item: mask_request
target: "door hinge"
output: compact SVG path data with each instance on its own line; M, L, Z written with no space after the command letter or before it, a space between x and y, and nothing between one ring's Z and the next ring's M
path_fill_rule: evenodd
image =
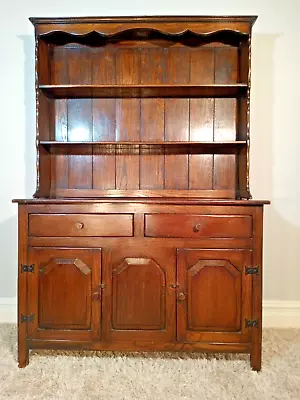
M259 328L258 327L258 320L251 320L245 319L245 324L246 328L251 327Z
M21 273L25 272L29 272L33 273L34 271L34 264L29 265L23 264L21 264Z
M259 275L259 267L257 266L255 267L245 267L245 274L247 275L251 274L249 275Z
M34 320L35 315L33 314L27 315L21 314L21 323L26 323L24 322L32 323Z

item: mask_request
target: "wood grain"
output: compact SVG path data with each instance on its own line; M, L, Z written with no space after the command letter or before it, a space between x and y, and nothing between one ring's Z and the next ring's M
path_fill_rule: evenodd
M140 100L136 99L118 99L116 105L116 140L140 140ZM139 149L137 148L135 154L122 155L116 148L116 189L139 189ZM116 69L117 83L124 84L128 84L139 83L140 79L140 54L139 50L131 50L126 48L118 50L116 57Z
M224 342L236 341L238 336L240 342L248 342L250 337L249 329L245 328L244 321L252 308L242 303L242 299L252 295L246 291L246 281L250 279L244 275L244 266L251 262L251 252L247 250L212 250L178 249L177 277L179 285L177 289L178 319L177 327L179 340L183 342L217 341L220 336Z
M190 99L190 141L213 141L214 131L214 111L215 99ZM213 189L213 154L197 155L189 155L189 189ZM205 49L207 48L191 50L190 83L197 84L208 83L214 83L214 48Z
M40 214L30 215L29 222L29 235L36 236L52 236L56 237L63 236L117 236L133 236L133 219L132 215L109 214L107 215L73 214L62 215Z
M28 284L31 289L28 302L28 311L35 316L34 320L30 325L28 332L29 337L45 339L51 337L58 339L70 339L77 337L83 340L91 340L95 337L101 337L99 322L101 301L92 301L93 290L99 287L101 280L101 251L97 249L92 249L30 248L29 253L29 262L35 265L34 272L30 274Z
M54 128L54 137L56 141L68 142L68 110L67 106L68 102L67 99L56 99L54 103L55 123ZM51 167L52 187L57 188L68 188L69 160L69 156L66 154L55 154L52 158ZM51 82L54 84L58 84L68 82L67 59L67 49L58 47L54 49L50 67L51 65Z
M91 99L70 99L68 102L68 141L92 141L92 103ZM92 175L93 171L92 166L92 159L90 146L86 146L86 154L72 155L69 159L69 188L83 189L84 188L92 188ZM82 82L87 84L91 82L91 60L90 53L86 50L73 48L69 51L68 58L68 72L69 82L72 83Z
M215 115L214 140L236 140L236 99L215 99ZM215 83L232 83L237 82L238 77L237 74L237 51L233 48L221 48L215 50ZM236 187L236 183L237 165L235 155L215 155L214 160L214 189L228 189Z
M188 237L192 238L201 237L251 237L252 233L252 219L248 216L236 216L224 215L220 216L184 214L175 215L173 214L145 214L145 236L154 237Z
M92 99L93 131L93 141L116 141L116 99ZM115 151L114 147L107 147L104 151L96 148L93 149L93 188L98 189L115 189L116 162ZM100 48L92 54L92 84L114 84L116 81L116 55L114 49L105 49Z
M189 140L189 99L165 99L165 140L169 141L174 140ZM183 83L184 84L189 82L189 77L190 73L189 69L190 63L188 50L184 48L173 48L169 49L166 49L166 60L165 81L169 84ZM188 189L188 155L171 155L165 154L165 189Z
M164 141L164 99L141 99L141 141ZM162 148L159 154L152 155L150 151L148 155L146 150L140 158L140 189L163 189L164 185L164 151ZM141 50L141 84L159 84L163 82L164 74L164 66L165 62L163 49L145 48Z

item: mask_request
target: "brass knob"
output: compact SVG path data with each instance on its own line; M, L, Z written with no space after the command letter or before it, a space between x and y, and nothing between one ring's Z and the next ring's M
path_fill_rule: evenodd
M200 231L201 227L201 224L199 223L197 224L193 227L193 231L196 233Z
M179 301L184 301L186 299L186 295L182 292L178 294L177 299Z
M98 292L94 292L92 296L92 298L95 302L96 301L100 300L100 291L96 291Z
M79 230L83 229L84 225L84 224L80 222L76 222L76 228Z

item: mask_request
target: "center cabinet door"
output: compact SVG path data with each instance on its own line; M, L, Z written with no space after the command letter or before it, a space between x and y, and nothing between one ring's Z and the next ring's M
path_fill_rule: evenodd
M250 342L250 330L246 326L245 320L252 317L252 275L246 274L246 267L252 267L252 254L251 250L236 249L216 250L178 249L177 270L178 287L177 292L177 340L181 342L196 342L233 343Z
M101 335L100 329L101 323L100 319L101 301L100 297L101 293L100 287L101 279L101 249L83 249L75 248L71 249L57 248L29 248L29 263L34 265L34 273L28 273L28 293L29 301L28 308L29 314L34 316L33 322L28 324L28 336L35 339L53 339L87 341L98 339Z
M126 341L159 342L174 341L176 336L175 313L176 306L175 295L176 271L176 255L173 249L160 248L157 246L153 247L148 244L148 246L138 245L132 245L120 246L103 253L103 281L106 285L103 291L103 336L105 341Z

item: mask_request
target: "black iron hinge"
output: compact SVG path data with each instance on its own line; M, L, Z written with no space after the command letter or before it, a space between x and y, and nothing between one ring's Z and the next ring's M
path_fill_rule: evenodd
M245 267L245 274L247 275L251 274L252 275L259 275L259 268L258 266L256 267Z
M251 327L259 328L258 327L258 320L251 320L245 319L245 324L246 328Z
M21 273L25 272L29 272L33 273L34 271L34 264L29 265L23 264L21 264Z
M34 314L26 315L22 314L21 317L21 323L26 323L24 322L32 323L34 320L35 315Z

